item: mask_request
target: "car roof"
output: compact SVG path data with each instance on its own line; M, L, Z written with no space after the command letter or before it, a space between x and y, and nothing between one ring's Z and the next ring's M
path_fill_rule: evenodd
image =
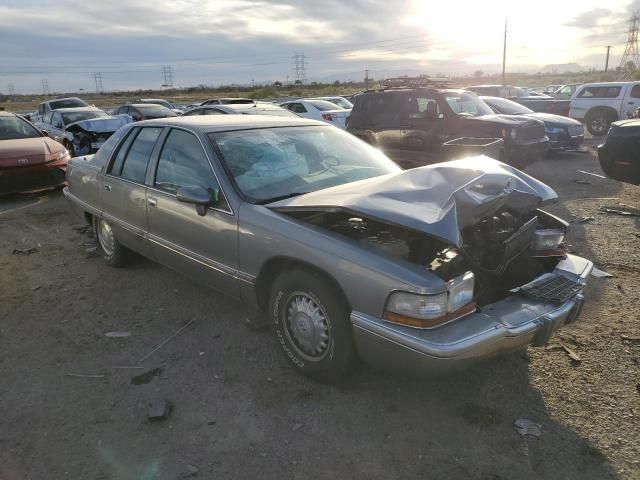
M312 126L330 126L323 122L296 117L282 117L247 115L218 115L216 116L199 116L173 117L149 120L135 123L136 126L153 126L157 125L183 127L196 131L202 134L216 132L244 130L268 128Z
M12 112L5 111L1 111L0 109L0 117L3 117L16 116L16 114Z
M158 106L164 108L168 108L163 105L151 103L136 103L134 104L129 104L123 105L121 106L136 107L146 107L144 108L151 106Z
M582 85L586 87L591 86L619 86L640 83L640 81L623 81L615 82L617 81L614 81L610 82L604 82L586 83Z
M47 100L40 103L44 104L64 100L79 100L86 103L86 102L78 97L64 97L60 98L58 98Z
M90 106L88 107L73 107L58 109L55 110L55 112L66 113L74 112L93 111L98 111L102 112L103 110L99 108Z

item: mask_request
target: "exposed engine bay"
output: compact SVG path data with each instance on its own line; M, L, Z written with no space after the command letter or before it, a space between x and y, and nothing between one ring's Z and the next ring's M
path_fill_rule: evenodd
M387 254L424 267L447 282L471 270L476 277L474 297L478 305L490 303L508 295L510 290L527 283L545 273L551 272L566 253L562 243L567 227L565 222L541 210L524 213L520 213L506 209L484 218L462 231L463 244L461 249L417 231L369 218L341 209L314 211L307 210L285 212L288 215L355 240L367 248L377 249Z

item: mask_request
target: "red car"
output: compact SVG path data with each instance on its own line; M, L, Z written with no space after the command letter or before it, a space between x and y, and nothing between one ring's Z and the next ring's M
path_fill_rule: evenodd
M0 111L0 195L27 191L60 185L64 183L67 163L70 158L69 152L59 143L49 138L25 119L13 113Z

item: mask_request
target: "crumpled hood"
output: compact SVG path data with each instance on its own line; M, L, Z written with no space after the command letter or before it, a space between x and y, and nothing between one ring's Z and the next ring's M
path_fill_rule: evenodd
M71 124L66 127L66 130L71 131L77 128L79 128L88 132L101 133L114 132L124 125L131 122L131 118L127 115L119 115L117 116L97 118L79 121Z
M362 215L422 232L458 247L462 246L462 230L504 207L517 211L527 212L557 200L557 194L548 186L528 175L510 166L485 156L479 156L427 166L325 189L296 197L268 204L268 208L283 212L298 210L343 209Z
M466 117L465 120L472 121L485 122L489 122L506 127L513 127L525 125L535 123L535 121L527 116L523 115L513 115L496 114L492 115L485 115L474 117Z
M559 115L547 113L536 112L528 114L527 113L527 117L534 118L542 121L547 124L551 124L561 126L568 126L581 125L581 122L571 118Z

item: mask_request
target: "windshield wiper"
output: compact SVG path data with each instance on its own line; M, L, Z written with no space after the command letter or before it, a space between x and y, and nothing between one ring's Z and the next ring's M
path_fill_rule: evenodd
M263 205L298 196L306 194L312 192L293 192L291 193L274 197L256 202L256 204L261 205Z

